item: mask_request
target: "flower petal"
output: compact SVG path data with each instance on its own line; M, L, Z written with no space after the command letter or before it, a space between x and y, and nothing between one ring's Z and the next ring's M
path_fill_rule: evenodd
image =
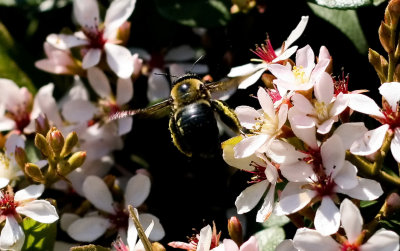
M296 234L293 239L294 246L299 250L316 251L324 250L325 251L336 251L340 250L340 244L338 243L333 239L329 236L323 236L318 232L315 230L313 230L305 228L301 228L297 230Z
M70 213L65 213L61 215L60 222L60 228L64 231L66 232L67 231L69 226L75 221L81 218L76 214Z
M104 234L107 229L111 226L109 220L101 217L86 217L75 221L69 226L68 231L67 231L70 237L77 241L92 242L97 239Z
M368 130L365 126L363 122L357 122L353 123L345 123L339 126L334 132L334 134L338 135L341 139L343 144L344 149L349 150L354 141L358 139L364 135Z
M208 225L201 229L200 234L200 235L196 251L209 251L210 249L212 234L211 226L209 225Z
M120 106L125 104L129 102L132 99L133 95L133 84L130 78L125 79L119 78L117 81L116 103Z
M275 117L275 111L273 103L270 96L267 93L265 89L260 87L258 90L257 95L257 97L261 106L261 107L263 110L271 119Z
M105 43L104 49L106 54L106 60L111 69L113 70L118 77L126 79L127 78L131 77L132 74L134 69L133 68L133 64L132 57L130 51L126 48L122 46L114 44L109 43Z
M269 184L269 182L265 180L251 185L241 192L239 196L236 199L235 204L237 209L237 213L240 214L246 213L253 209L258 203L265 192Z
M285 47L288 48L289 48L289 46L299 38L304 31L308 22L309 18L308 16L302 16L300 21L296 27L290 34L285 42Z
M108 39L113 39L115 36L119 28L129 17L132 13L135 7L136 1L137 0L119 0L117 1L112 1L108 9L107 10L104 22L104 37Z
M398 126L394 131L394 137L391 142L391 151L394 159L399 163L400 163L400 129Z
M389 128L389 125L385 124L373 130L368 131L364 134L362 138L360 138L353 143L350 148L350 152L356 155L366 156L376 152L382 145L385 138L386 133Z
M351 189L347 190L341 189L338 187L336 187L337 192L344 194L346 194L351 197L360 200L368 200L366 201L374 200L380 197L383 193L380 183L379 183L374 180L362 178L359 178L359 181L357 186Z
M126 134L130 132L132 128L133 118L131 117L127 117L118 120L118 135L121 136Z
M314 63L315 58L314 53L310 46L308 45L305 46L297 51L296 56L296 66L301 66L306 70L313 69L315 66L315 61Z
M346 94L349 95L349 101L348 106L352 109L359 112L370 115L373 115L379 117L384 117L384 116L380 110L380 107L376 104L374 100L367 96L362 94Z
M265 196L264 201L261 207L257 213L256 220L258 222L264 222L268 219L272 212L274 207L275 197L274 199L275 191L275 185L271 184L271 186L268 191L267 195Z
M290 181L295 182L310 182L310 178L312 180L315 175L312 166L304 161L298 161L293 163L287 164L281 164L280 169L281 172L284 177Z
M83 183L83 184L82 188L86 198L98 209L99 209L108 213L115 214L115 211L113 207L113 199L111 193L108 188L107 186L102 179L96 176L88 176Z
M159 218L151 214L145 213L139 215L140 222L142 225L144 229L148 229L148 228L151 224L155 224L154 225L149 236L148 236L150 240L154 241L158 241L162 239L165 235L165 231L161 224Z
M73 123L86 122L93 118L93 117L97 111L97 109L95 105L90 102L85 100L78 99L76 100L70 100L65 103L64 104L62 108L62 114L64 118L68 121Z
M293 104L299 112L301 112L305 114L314 114L314 108L310 101L302 95L297 93L295 93L292 97L291 99L293 103Z
M361 233L363 224L363 219L357 206L354 205L348 198L344 199L340 206L340 208L341 222L346 234L347 238L350 243L354 243L357 239Z
M345 161L343 167L337 174L334 179L336 185L340 187L342 189L351 189L357 186L358 184L357 174L357 170L356 166L355 166L348 161Z
M342 168L344 164L345 158L345 150L343 146L339 136L335 135L334 135L324 142L324 143L321 147L321 155L324 168L326 174L328 175L332 175L333 179L336 175Z
M229 239L224 239L223 242L224 250L235 251L239 251L239 249L237 245L233 240ZM255 238L254 236L253 238Z
M281 193L279 202L277 206L277 212L285 214L291 214L298 211L303 208L315 197L316 193L315 191L306 189L302 189L302 186L306 183L294 182L289 182Z
M332 199L328 196L324 196L321 203L320 207L317 209L314 221L314 225L316 229L321 235L326 236L336 233L338 231L340 224L340 214L339 210L336 206Z
M265 144L270 137L271 136L263 134L261 135L255 135L245 138L238 143L234 148L235 154L235 158L243 158L248 157L253 154L260 148Z
M314 94L318 101L322 102L326 105L330 104L332 100L334 93L334 86L332 78L328 73L324 72L323 72L320 77L319 79L320 80L315 83L314 88Z
M73 10L74 16L78 22L82 27L95 27L98 25L99 19L99 10L98 5L96 0L87 0L83 1L79 0L74 0L73 5Z
M399 246L399 237L395 232L386 230L384 229L380 229L363 245L361 246L362 250L363 251L374 251L378 250L381 251L396 251L400 249Z
M392 111L396 111L397 109L398 103L400 100L400 84L397 82L390 82L388 83L384 83L379 87L379 91L380 93L385 99L389 104L391 107Z
M59 218L56 210L55 207L45 200L34 200L16 208L16 211L20 214L26 215L36 221L43 223L47 223L47 224L55 222Z
M109 98L111 95L111 87L107 77L104 73L103 71L96 67L91 67L93 68L88 69L87 73L88 77L89 83L95 92L102 98Z
M275 251L297 251L299 250L295 248L293 244L293 241L289 239L287 239L283 241L276 247Z
M141 174L137 174L131 178L128 182L126 187L125 196L125 203L126 205L130 205L134 207L138 207L139 206L145 201L148 196L150 192L151 184L149 177L145 175Z
M73 35L59 34L51 34L46 37L46 42L51 46L54 48L66 51L74 47L88 44L88 41L86 40Z
M82 63L82 68L84 69L88 69L95 66L96 65L100 62L101 55L101 51L100 49L96 49L93 48L89 49L83 58Z
M31 185L27 187L16 192L14 196L14 200L17 201L21 201L33 199L40 197L44 190L44 185L42 184L38 184L40 185Z
M25 240L25 236L22 227L21 227L13 216L9 215L10 216L6 216L6 221L4 226L2 230L1 229L0 242L0 248L3 250L21 250Z
M254 109L253 107L245 106L239 106L235 108L235 112L242 126L248 129L252 129L254 125L255 125L257 121L258 120L255 120L261 116L259 112Z

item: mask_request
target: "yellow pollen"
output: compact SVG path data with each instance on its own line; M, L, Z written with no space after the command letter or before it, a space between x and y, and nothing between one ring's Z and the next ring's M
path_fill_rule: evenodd
M327 119L329 116L328 108L325 104L324 102L318 102L318 101L314 103L315 110L317 114L318 119L322 121Z
M9 158L5 155L6 154L0 153L0 167L5 169L9 169L10 167L10 162Z
M298 82L298 83L302 84L307 83L309 79L308 78L305 74L305 71L304 71L302 66L296 67L298 66L294 66L292 71L295 77Z

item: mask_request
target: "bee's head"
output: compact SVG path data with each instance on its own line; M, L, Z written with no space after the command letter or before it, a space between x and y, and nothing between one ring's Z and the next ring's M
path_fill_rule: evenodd
M197 75L192 73L188 73L178 78L175 82L174 80L173 86L171 91L171 95L176 105L184 105L195 101L201 98L203 98L204 94L203 89L205 91L204 84Z

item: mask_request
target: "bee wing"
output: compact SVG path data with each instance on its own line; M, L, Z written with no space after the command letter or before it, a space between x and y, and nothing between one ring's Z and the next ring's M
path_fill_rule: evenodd
M131 116L139 117L144 118L158 118L166 115L170 113L171 111L172 98L170 98L163 101L142 109L128 110L117 112L109 116L109 121L115 120Z
M247 76L233 77L227 77L215 82L207 83L206 82L206 87L209 91L210 92L213 99L224 100L228 99L237 89L241 82L245 80L249 76L245 75Z

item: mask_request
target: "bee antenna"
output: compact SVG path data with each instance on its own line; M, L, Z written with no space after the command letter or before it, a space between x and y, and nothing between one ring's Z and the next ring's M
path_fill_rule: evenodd
M171 75L168 73L159 73L155 72L152 74L158 75L162 75L166 77L167 79L174 78L179 78L177 76Z
M188 72L191 73L198 62L204 58L204 55L201 55L193 64L191 68Z

